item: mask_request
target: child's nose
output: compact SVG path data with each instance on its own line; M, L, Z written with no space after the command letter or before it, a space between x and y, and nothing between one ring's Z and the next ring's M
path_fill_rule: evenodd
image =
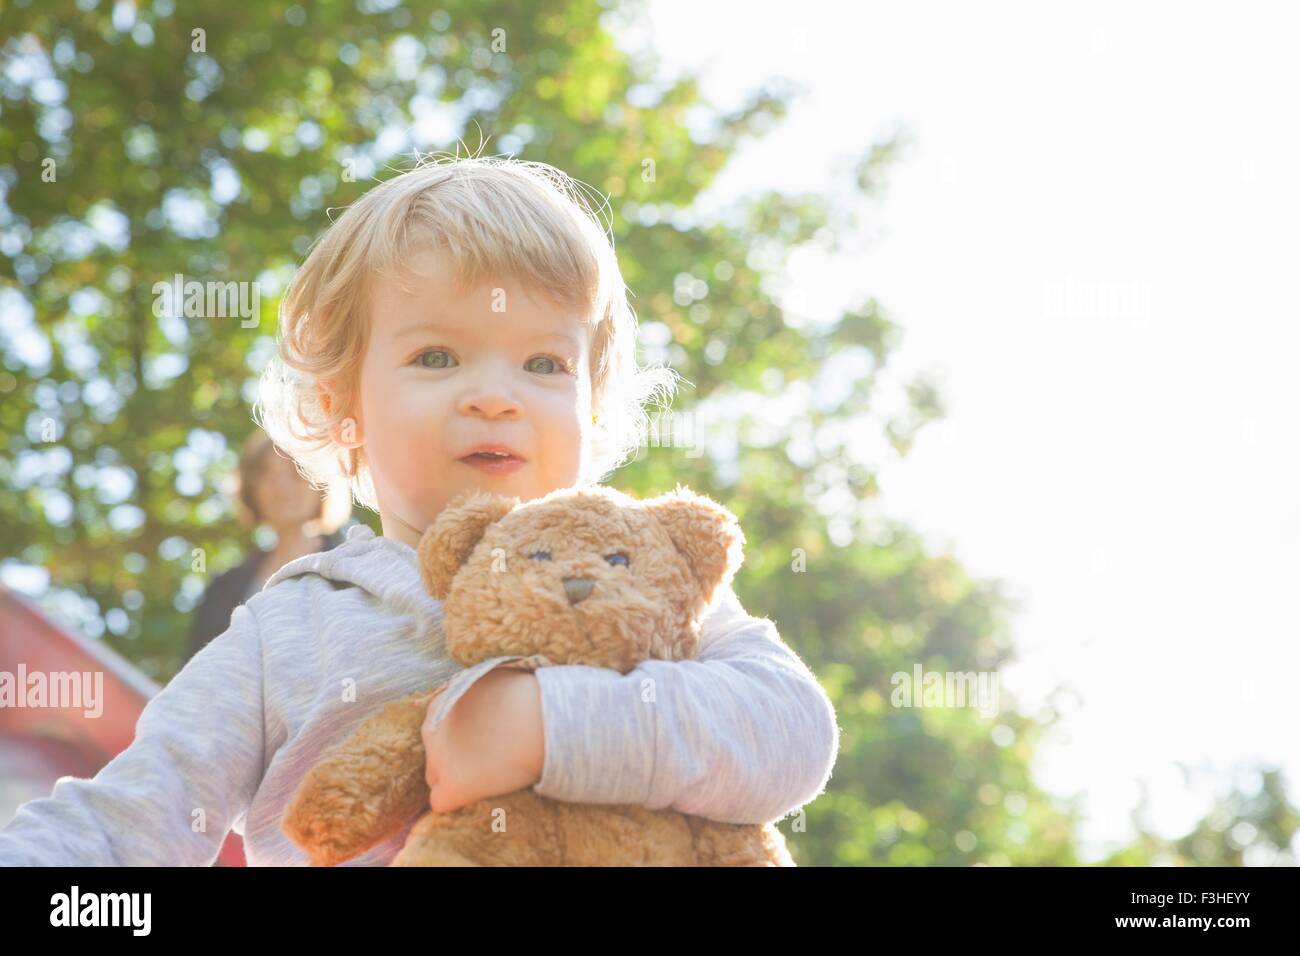
M587 598L593 590L594 582L591 578L563 578L563 585L570 604L576 604Z
M519 418L522 410L521 405L511 389L504 387L499 379L488 374L484 382L464 394L459 401L461 414L490 418Z
M520 413L520 406L518 402L505 397L497 398L486 396L481 396L465 403L462 407L463 413L488 418L518 418Z

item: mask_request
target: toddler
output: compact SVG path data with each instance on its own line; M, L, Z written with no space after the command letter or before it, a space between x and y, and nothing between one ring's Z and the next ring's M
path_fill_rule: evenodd
M339 547L289 561L233 613L228 628L193 658L142 711L133 743L91 779L60 778L49 797L26 802L0 836L0 865L212 865L229 829L242 834L248 865L304 865L307 857L280 830L282 814L308 770L385 703L451 684L466 670L447 656L439 602L424 589L415 557L419 538L451 499L474 488L531 500L555 489L599 482L636 450L646 431L646 399L672 390L672 370L636 366L636 325L610 240L573 180L546 164L496 158L433 160L369 190L330 227L299 269L281 304L278 354L264 372L256 413L261 425L318 487L346 478L357 501L379 513L382 535L355 524ZM648 661L627 674L579 665L493 670L477 678L438 726L424 726L431 808L438 813L526 787L555 800L668 808L725 822L754 824L779 819L822 792L839 748L836 716L824 690L768 619L746 615L729 584L721 587L703 623L697 660ZM346 865L386 865L401 848L409 827ZM647 678L656 689L652 703L641 692Z

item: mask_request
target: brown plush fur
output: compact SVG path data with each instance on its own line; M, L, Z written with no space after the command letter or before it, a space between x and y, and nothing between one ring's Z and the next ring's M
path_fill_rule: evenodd
M679 485L674 492L641 502L606 486L560 490L528 502L486 493L467 493L448 505L420 541L418 552L422 576L432 595L443 601L443 621L449 655L466 667L494 657L542 655L538 664L582 664L628 672L647 659L682 660L696 656L702 617L719 586L730 582L743 560L743 534L734 516L720 505ZM305 778L284 816L283 831L309 854L312 865L333 865L351 858L402 829L417 814L424 813L391 866L468 865L598 866L603 865L795 865L775 825L736 825L630 804L574 804L552 800L527 789L480 801L443 815L429 812L421 726L436 691L386 705ZM612 554L626 555L627 565L607 561ZM533 556L549 551L550 561Z

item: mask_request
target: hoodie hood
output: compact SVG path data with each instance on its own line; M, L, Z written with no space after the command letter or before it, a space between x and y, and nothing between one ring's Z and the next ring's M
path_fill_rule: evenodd
M344 541L332 549L302 556L285 564L269 577L263 587L264 591L286 581L308 575L316 575L330 581L336 587L358 587L372 594L383 604L415 613L428 613L433 604L440 618L442 604L428 592L419 573L417 552L400 540L377 535L366 525L357 523L346 527Z
M263 591L287 581L313 574L330 581L336 587L360 587L374 596L377 601L401 614L410 614L420 621L430 621L437 632L441 631L442 603L428 592L419 571L417 551L400 541L377 535L367 526L355 523L347 528L345 542L328 551L309 554L289 562L268 578ZM452 707L474 683L498 666L532 670L551 663L545 656L537 654L532 656L512 655L494 657L461 670L442 687L437 708L431 713L433 729L446 717ZM445 651L445 644L439 636L434 643Z

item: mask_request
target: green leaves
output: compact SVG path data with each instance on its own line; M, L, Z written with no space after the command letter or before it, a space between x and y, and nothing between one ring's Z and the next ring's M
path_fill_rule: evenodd
M0 10L0 292L31 304L31 323L9 308L0 336L0 536L3 557L50 569L50 612L110 642L161 681L175 673L196 596L252 546L219 489L251 429L251 384L273 341L278 289L337 210L413 161L412 149L458 149L457 137L560 167L600 193L642 328L642 359L669 363L688 380L671 410L692 424L697 448L670 441L643 450L612 482L647 497L681 482L723 501L739 515L749 543L736 588L749 613L770 616L833 697L844 736L833 780L796 831L782 823L802 864L1072 863L1075 816L1034 787L1028 763L1045 727L1008 700L992 720L969 708L911 709L891 705L891 676L914 668L995 671L1011 657L1005 636L1011 611L995 583L977 581L881 513L874 498L880 455L906 453L919 430L944 412L939 388L923 379L904 384L904 407L885 422L874 416L900 329L873 298L816 327L787 312L772 294L792 251L812 242L835 252L862 215L844 196L767 193L743 198L716 221L700 219L693 207L741 144L759 139L785 115L795 91L772 84L729 113L702 100L692 75L665 82L648 63L628 58L602 24L627 14L587 0L490 5L468 2L202 3L137 5L133 23L114 22L112 3L87 11L70 2L10 3ZM155 316L153 285L178 273L203 281L262 283L261 321ZM849 175L857 199L879 194L904 138L876 142ZM1280 841L1295 829L1293 812L1248 813L1257 829ZM1200 834L1179 852L1217 861L1222 834ZM841 397L822 408L814 385L829 367ZM102 490L111 470L131 483L126 502ZM50 448L65 449L66 467L38 466ZM48 362L20 344L36 336L49 344ZM851 374L827 364L857 357Z

